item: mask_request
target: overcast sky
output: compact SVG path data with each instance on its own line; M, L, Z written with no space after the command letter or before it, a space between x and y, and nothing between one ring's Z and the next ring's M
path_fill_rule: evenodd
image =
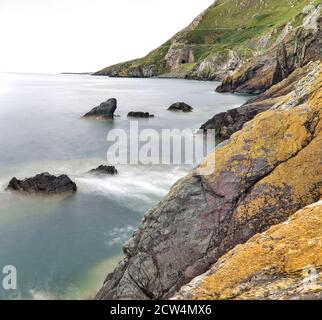
M15 72L55 72L70 71L74 72L95 71L111 64L143 56L167 40L178 31L190 23L194 18L211 4L214 0L0 0L0 71Z

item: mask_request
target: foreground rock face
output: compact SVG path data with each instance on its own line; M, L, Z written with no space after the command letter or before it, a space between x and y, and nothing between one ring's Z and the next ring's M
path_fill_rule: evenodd
M21 180L14 178L9 182L7 189L10 190L31 193L52 194L69 193L73 193L77 191L77 187L75 183L66 175L55 176L48 173L41 173L34 177Z
M191 112L193 111L193 108L189 105L183 102L179 102L172 104L168 109L168 110L173 111Z
M147 118L154 117L154 115L153 115L148 112L129 112L127 116L129 117L140 118Z
M89 112L84 115L83 118L91 118L104 120L113 119L114 117L114 113L117 108L117 99L113 98L102 103L97 107L94 108Z
M274 106L274 104L281 100L294 89L295 84L315 69L320 62L315 63L310 63L305 66L294 71L290 76L258 96L248 101L240 107L236 108L217 114L200 127L205 132L210 129L215 130L216 137L220 139L228 139L232 134L241 129L245 123L253 119L256 115L269 109Z
M197 276L205 272L221 257L239 244L244 243L257 233L262 233L273 225L286 221L291 215L300 209L319 200L322 194L322 168L321 164L322 136L321 114L322 110L322 65L318 66L299 82L294 90L277 102L272 109L258 115L241 130L232 135L229 141L213 153L195 170L175 184L165 199L146 214L139 228L124 246L124 252L126 256L113 273L109 274L101 290L97 295L97 299L157 299L171 297L177 290Z
M321 241L322 219L322 200L299 211L285 222L272 227L265 232L254 236L245 245L239 245L218 260L207 273L194 279L191 283L185 286L175 295L174 299L263 299L322 299L322 245Z
M118 173L117 169L113 166L100 165L100 166L94 169L90 170L91 175L92 174L109 175L114 175Z

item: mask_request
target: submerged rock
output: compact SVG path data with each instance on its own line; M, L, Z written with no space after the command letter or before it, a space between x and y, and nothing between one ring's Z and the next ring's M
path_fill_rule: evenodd
M68 193L73 193L77 191L77 187L75 183L66 175L55 176L48 173L42 173L35 176L36 177L27 178L23 180L19 180L14 177L9 183L7 189L17 191L31 193L53 194Z
M118 173L117 169L113 166L100 165L100 166L95 169L90 170L89 173L95 174L108 175L114 175Z
M140 118L149 118L154 117L154 115L149 113L150 112L129 112L127 116L129 117Z
M189 105L183 102L179 102L172 104L168 109L168 110L173 111L191 112L192 112L193 108Z
M103 286L97 295L96 299L163 299L171 297L184 285L205 272L224 255L238 245L246 242L257 233L262 233L272 226L285 221L298 210L319 200L322 195L322 170L321 161L322 139L322 64L318 66L298 83L294 90L275 103L274 108L258 115L232 136L228 142L208 156L202 163L185 177L175 184L163 201L146 213L138 229L123 247L125 257L112 273L107 276ZM256 265L256 260L250 260L249 264Z
M114 113L117 108L117 99L113 98L102 103L97 107L94 108L89 112L84 115L83 118L92 118L104 120L113 119L114 117Z

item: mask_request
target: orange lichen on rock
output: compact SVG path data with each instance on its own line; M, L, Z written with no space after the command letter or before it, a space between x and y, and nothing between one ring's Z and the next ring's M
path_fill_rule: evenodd
M234 162L230 160L237 155L241 155L245 157L245 166L251 166L252 159L264 157L270 165L274 165L287 159L305 146L307 140L311 138L311 133L306 129L306 125L312 118L311 114L304 110L275 110L270 110L260 114L246 125L243 130L234 134L227 145L212 153L206 161L215 164L214 174L207 178L211 180L216 179L222 170L232 170L238 175L238 166L240 165L239 161ZM207 164L204 162L200 166L201 169Z
M264 233L255 235L245 244L237 246L217 261L207 274L201 276L193 288L184 287L174 298L203 299L281 299L298 298L322 294L322 284L322 200L317 203L309 206L297 212L286 222L273 226Z
M292 214L294 209L294 205L300 208L317 200L322 193L322 134L320 134L312 140L308 146L303 149L294 157L278 166L275 170L256 184L245 198L236 209L236 214L238 218L247 220L251 218L255 215L260 215L264 208L269 206L271 207L275 204L277 209L287 215ZM316 159L314 165L312 165L312 159ZM286 202L290 203L287 206Z
M297 108L292 108L288 110L284 110L287 121L291 121L292 131L296 137L295 131L300 137L303 133L303 130L308 130L307 139L307 145L292 157L278 166L267 176L253 186L249 193L236 209L237 217L246 221L256 215L260 215L264 208L271 207L275 204L277 209L287 215L292 214L294 210L294 205L300 208L319 199L322 192L322 123L321 119L322 109L322 73L321 72L314 84L310 89L311 95L305 108L311 119L303 125L297 128L297 123L292 120L288 113L291 112L302 112ZM286 147L291 143L287 137L283 141ZM312 166L312 159L316 160ZM303 137L298 139L303 142Z

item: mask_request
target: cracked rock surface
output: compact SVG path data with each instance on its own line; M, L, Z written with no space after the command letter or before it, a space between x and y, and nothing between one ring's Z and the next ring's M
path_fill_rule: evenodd
M321 120L322 104L322 76L320 64L315 64L314 68L298 82L294 89L276 102L273 108L258 115L239 131L233 134L228 142L216 150L193 171L174 185L165 199L154 208L146 213L138 229L124 247L125 257L113 272L109 274L96 298L101 299L154 299L169 298L183 286L206 271L224 255L238 245L246 242L256 234L264 232L272 226L285 221L298 210L319 200L322 193L322 124Z
M208 272L196 278L178 292L173 298L178 300L185 299L239 299L266 299L290 299L294 300L305 299L322 299L322 245L321 241L322 219L322 200L298 211L285 222L271 227L264 233L255 235L245 244L239 245L222 257L212 266Z

